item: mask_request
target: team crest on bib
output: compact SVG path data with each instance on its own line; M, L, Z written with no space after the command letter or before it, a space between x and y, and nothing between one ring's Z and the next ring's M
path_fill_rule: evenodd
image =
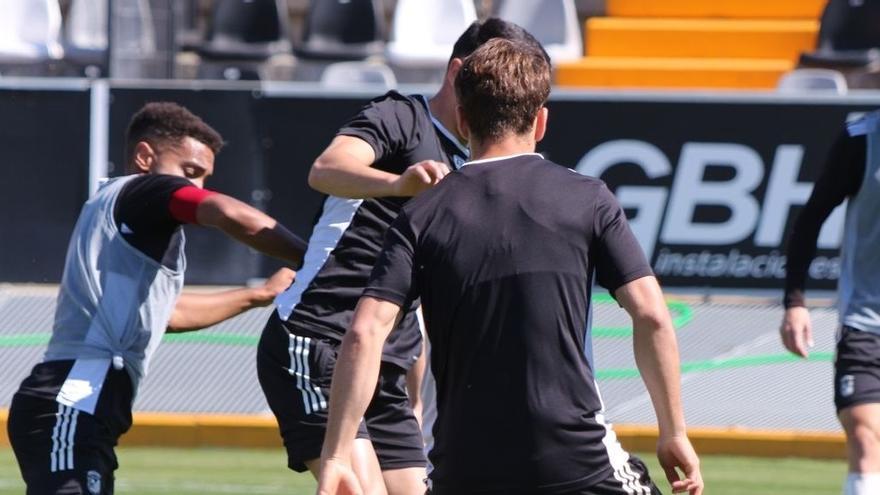
M851 396L854 392L854 375L843 375L840 379L840 395L843 397L847 397Z
M459 169L466 162L465 158L459 155L454 155L453 157L454 167L455 169Z
M101 483L102 479L100 473L94 470L87 471L87 487L89 494L94 495L100 495L101 491Z

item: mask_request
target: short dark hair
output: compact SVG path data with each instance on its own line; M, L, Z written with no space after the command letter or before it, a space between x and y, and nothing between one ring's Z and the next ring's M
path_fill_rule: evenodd
M494 17L490 17L483 21L474 21L455 42L450 59L457 58L463 59L471 54L479 47L491 39L498 38L521 42L531 46L541 52L549 65L550 59L543 47L529 32L517 24Z
M190 137L204 144L217 154L224 144L220 134L200 118L185 108L173 102L150 102L143 106L132 118L127 128L125 140L125 158L127 163L132 159L137 142L145 141L156 148L167 144L176 145L185 137Z
M532 46L521 42L502 39L492 39L481 46L465 59L456 77L455 88L463 116L473 137L480 141L498 139L511 132L517 135L522 135L530 130L537 114L546 102L550 92L550 66L542 54Z

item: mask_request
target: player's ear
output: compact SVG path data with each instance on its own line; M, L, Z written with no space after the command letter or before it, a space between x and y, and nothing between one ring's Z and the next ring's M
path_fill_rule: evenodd
M446 82L450 88L454 88L455 80L457 75L463 64L462 59L457 57L451 59L447 67L446 76Z
M463 109L461 105L456 105L456 123L458 130L458 134L466 141L470 141L469 130L468 126L463 113Z
M148 173L155 163L156 161L156 155L155 151L151 145L145 141L139 141L135 146L130 166L133 173Z
M546 107L541 107L537 114L535 118L534 127L534 137L536 143L541 141L545 135L547 126L549 111Z

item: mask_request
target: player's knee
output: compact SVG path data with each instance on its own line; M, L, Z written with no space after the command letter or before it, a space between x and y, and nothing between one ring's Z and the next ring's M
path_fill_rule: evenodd
M876 424L860 422L854 422L848 430L848 435L850 443L855 447L854 452L858 457L857 462L859 471L864 472L871 472L880 471L880 430Z

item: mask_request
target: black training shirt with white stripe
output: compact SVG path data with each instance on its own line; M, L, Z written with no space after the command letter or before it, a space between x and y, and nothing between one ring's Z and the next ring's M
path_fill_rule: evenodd
M293 286L276 299L279 316L296 330L340 340L349 327L355 307L379 253L386 230L395 219L400 209L410 198L390 197L350 199L327 196L314 227L302 267ZM467 158L467 151L430 112L427 100L421 96L408 96L392 91L372 101L338 131L338 135L352 136L363 140L373 148L376 157L373 168L401 175L409 166L425 160L443 161L453 170ZM421 338L413 303L386 344L382 359L408 369L421 352Z
M609 474L615 454L602 440L616 445L601 416L601 402L584 349L593 280L612 292L626 283L653 273L627 223L623 210L602 180L583 176L531 153L502 159L471 162L407 204L389 231L365 294L406 307L420 297L432 350L431 363L437 386L438 419L434 429L436 442L431 455L434 485L452 493L565 492L594 484Z

